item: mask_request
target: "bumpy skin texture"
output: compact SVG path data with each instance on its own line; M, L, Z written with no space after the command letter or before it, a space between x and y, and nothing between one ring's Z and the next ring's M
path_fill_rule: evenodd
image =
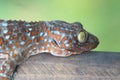
M79 54L90 50L94 48L98 45L99 42L97 38L93 35L84 30L82 26L79 22L72 23L68 23L63 21L55 20L57 21L47 21L31 22L19 21L15 21L7 20L9 21L1 20L0 21L0 58L3 58L4 60L4 61L0 69L0 80L9 80L13 79L13 75L16 67L28 59L31 55L35 55L39 53L46 52L53 54L51 55L66 57L66 56L70 56L72 54ZM85 34L85 38L84 42L80 42L78 39L78 36L80 32L84 32Z

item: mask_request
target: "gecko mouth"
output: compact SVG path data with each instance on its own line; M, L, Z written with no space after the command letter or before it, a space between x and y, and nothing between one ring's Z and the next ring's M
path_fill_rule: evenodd
M73 52L77 52L75 50L69 49L65 49L68 51Z

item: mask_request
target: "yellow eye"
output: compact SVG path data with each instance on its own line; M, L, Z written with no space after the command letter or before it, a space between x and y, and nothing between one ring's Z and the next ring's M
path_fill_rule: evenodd
M84 42L86 41L86 33L82 31L82 32L79 33L78 38L79 42L83 43Z

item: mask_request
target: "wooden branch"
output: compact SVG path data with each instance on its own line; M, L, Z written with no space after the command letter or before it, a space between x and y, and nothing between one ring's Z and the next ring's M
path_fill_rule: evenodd
M49 54L39 54L36 56L31 57L30 59L20 66L19 65L17 76L16 74L15 80L120 80L120 51L119 53L115 52L86 52L85 54L77 55L73 55L69 57L66 58L56 57ZM1 60L0 62L1 64Z

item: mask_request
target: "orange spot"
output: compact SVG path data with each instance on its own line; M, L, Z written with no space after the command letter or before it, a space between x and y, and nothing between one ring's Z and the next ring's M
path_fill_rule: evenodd
M10 64L10 68L14 68L14 62L12 61L8 64Z
M50 37L50 33L51 35L50 30L47 31L48 37Z
M65 44L61 44L61 47L64 48L65 46Z
M9 30L7 33L7 35L11 35L12 34L12 30Z
M22 33L18 33L17 37L18 36L22 36Z
M61 36L60 35L56 35L56 39L59 40L60 40Z
M54 48L54 52L57 52L57 48Z
M30 31L26 29L25 32L28 33Z
M14 38L14 36L12 36L11 35L10 40L13 40Z
M45 47L48 43L47 40L46 42L44 42Z
M6 78L0 76L0 80L8 80L10 79Z
M12 46L14 45L10 44L8 45L9 49L12 49Z
M64 33L66 31L64 30L60 30L60 33Z
M19 36L14 36L14 39L17 40L19 39Z
M22 38L22 40L26 40L28 38L24 35Z
M0 46L2 46L3 40L2 36L1 38L0 36Z
M45 33L47 29L45 25L44 30Z
M34 41L35 43L39 41L38 38L35 38Z
M62 38L64 39L61 40L62 43L69 38L66 36Z
M22 61L18 59L17 62L18 63L20 63Z
M17 55L13 53L12 56L14 58L18 57L17 56Z
M69 39L68 42L71 46L72 44L73 46L72 39Z
M42 31L42 28L43 22L40 22L40 31Z
M58 50L57 54L58 52L58 55L62 55L62 50Z
M3 73L4 71L5 70L0 70L0 73Z
M42 31L42 27L40 25L40 31Z
M40 41L44 40L44 37L42 35L40 38Z
M17 48L21 48L20 47L18 40L15 44Z
M54 30L58 30L58 28L54 26L53 28Z
M40 34L39 33L39 31L31 31L31 36L36 35Z
M28 40L27 42L26 40L25 46L28 46L32 41L33 40Z
M70 39L69 38L68 43L71 43L72 45L72 39Z
M30 55L29 56L28 51L26 51L26 53L25 57L27 57L27 59Z
M2 50L5 50L5 46L2 46Z

